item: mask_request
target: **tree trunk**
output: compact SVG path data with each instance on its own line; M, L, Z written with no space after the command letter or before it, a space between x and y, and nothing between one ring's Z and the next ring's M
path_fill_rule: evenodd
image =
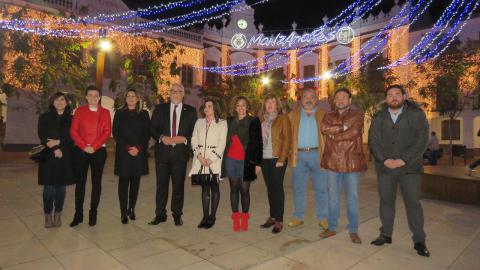
M454 166L454 161L453 156L454 158L453 152L453 148L452 131L452 123L454 119L451 117L450 116L449 123L449 138L450 154L451 152L450 159L450 165Z

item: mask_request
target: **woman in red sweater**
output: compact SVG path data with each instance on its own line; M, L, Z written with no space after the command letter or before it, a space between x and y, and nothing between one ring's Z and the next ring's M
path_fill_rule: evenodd
M94 86L89 86L86 91L86 95L87 105L80 107L75 111L71 125L70 134L75 144L74 159L74 164L76 171L75 206L75 214L70 226L73 227L83 222L83 206L88 169L90 166L91 172L92 184L91 199L89 215L89 226L95 226L97 219L97 210L100 199L102 175L107 155L106 148L106 142L111 135L111 120L109 111L101 107L100 102L100 90Z

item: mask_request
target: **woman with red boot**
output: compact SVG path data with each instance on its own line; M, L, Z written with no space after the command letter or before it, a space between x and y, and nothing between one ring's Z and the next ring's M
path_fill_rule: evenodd
M250 203L250 195L249 193L250 183L256 179L256 175L260 170L260 165L262 161L262 142L261 125L259 119L248 114L249 105L246 97L240 96L233 99L231 114L235 116L229 118L227 122L228 126L227 143L222 166L222 175L229 178L230 186L230 195L232 212L233 228L234 231L244 231L248 230L249 211ZM242 212L239 212L239 202L241 200Z
M83 207L88 169L90 167L91 171L92 185L91 198L89 216L89 225L92 226L96 225L97 219L97 209L99 204L101 192L101 183L103 171L107 155L106 148L106 141L111 137L111 123L110 112L106 109L101 107L100 102L100 90L94 86L89 86L86 90L86 95L87 105L78 108L75 112L71 125L70 134L75 144L74 155L74 165L76 173L75 204L75 214L70 226L73 227L83 222Z

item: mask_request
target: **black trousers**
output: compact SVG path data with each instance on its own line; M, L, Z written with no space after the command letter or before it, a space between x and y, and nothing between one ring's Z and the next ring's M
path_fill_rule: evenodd
M118 186L118 193L121 213L126 213L128 209L134 209L135 207L138 196L140 181L140 176L120 176Z
M278 222L283 222L285 194L283 185L284 179L287 164L286 161L282 167L276 167L277 158L272 159L263 159L261 169L262 167L262 173L267 187L269 206L270 204L270 217L275 219Z
M421 174L406 174L397 176L393 176L385 174L379 174L378 177L380 201L380 217L382 225L380 229L380 233L385 236L392 237L393 232L395 213L395 206L397 187L399 184L406 209L408 224L410 229L413 234L412 238L414 242L425 242L424 221L423 209L420 202L421 192Z
M79 149L76 149L75 154L75 167L77 178L75 190L75 208L76 212L83 212L83 206L85 195L85 190L88 173L88 169L91 168L91 174L92 188L91 195L90 210L95 211L97 210L100 200L101 190L101 184L104 166L106 161L107 153L105 148L102 147L92 154L88 154Z
M178 145L173 148L163 146L162 152L158 151L156 153L156 176L157 180L156 197L156 209L155 211L156 215L165 216L167 215L166 207L168 198L170 179L172 183L172 187L171 210L174 216L180 216L183 214L184 194L184 185L186 174L187 161L188 157L184 145Z

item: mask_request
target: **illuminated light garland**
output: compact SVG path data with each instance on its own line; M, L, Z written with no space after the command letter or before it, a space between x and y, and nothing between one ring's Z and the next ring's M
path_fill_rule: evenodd
M392 63L384 67L379 68L382 69L386 69L395 67L399 65L405 65L410 63L414 61L417 56L419 52L423 52L428 47L428 43L440 36L451 21L453 19L460 8L464 4L464 0L454 0L445 10L439 19L434 25L428 34L422 37L422 38L406 55ZM456 8L455 12L452 16L452 10Z
M455 6L455 2L451 2L451 3L445 10L440 18L437 22L445 23L445 19L446 20L446 24L450 23L451 21L456 15L459 11L461 6ZM373 53L367 53L358 61L361 62L361 66L364 66L369 64L370 63L383 53L387 48L387 46L385 46L381 51L377 52L376 52L374 56ZM337 72L336 76L343 76L349 73L347 68L341 71L343 72ZM387 41L388 43L388 38L385 38L384 40L377 45L377 47L380 46L386 45ZM413 23L417 20L413 20L409 25L409 26L413 25ZM433 29L428 33L433 33L437 30ZM373 55L373 57L367 60L366 59ZM427 9L425 9L420 13L422 13ZM463 2L465 0L462 0L462 4ZM453 11L453 16L452 14ZM381 69L383 68L378 68Z
M435 47L420 59L417 60L417 64L421 64L428 60L435 59L441 55L451 44L462 31L466 24L480 4L480 0L477 0L474 6L467 16L466 9L457 21L452 27L445 37L438 43L437 43ZM439 51L441 45L442 46L447 40L448 38L449 40L446 45ZM459 28L455 30L462 20L464 21ZM431 56L436 52L434 51L438 51L433 57ZM469 4L473 4L473 0L469 3ZM464 18L461 17L464 16Z
M195 68L206 70L204 71L215 73L221 73L227 75L239 76L246 75L253 75L252 71L253 72L259 68L256 65L261 61L265 62L264 66L272 64L265 61L265 60L283 53L288 50L295 49L291 47L286 47L284 48L280 48L273 52L267 54L262 57L244 62L242 63L233 65L216 67L197 67ZM342 25L350 20L355 19L354 22L360 19L365 14L383 1L381 0L371 0L367 2L361 1L357 1L348 6L345 10L334 18L330 20L320 27L315 30L316 31L322 30L329 26L336 25L338 20L343 16L354 9L359 9L358 13L356 11L348 16L349 17L343 19L338 25ZM304 54L311 51L318 46L318 44L314 44L301 48ZM249 71L248 74L238 74L239 71ZM262 70L259 72L254 73L262 73L267 70L260 68ZM364 2L359 8L358 5L363 2Z
M358 60L360 61L355 62L349 66L346 64L350 61L345 60L330 74L328 79L341 76L338 70L343 65L343 70L347 70L356 65L360 62L359 69L366 64L361 61L365 61L365 57L369 54L372 55L371 51L377 52L377 56L381 54L387 48L384 48L379 54L377 48L384 45L388 39L390 35L388 32L393 28L397 28L401 26L405 25L406 21L410 21L408 25L409 26L416 22L427 9L431 4L434 0L430 0L424 5L425 0L418 2L409 13L406 17L404 12L408 10L409 5L405 4L401 11L392 18L391 18L389 22L375 37L371 38L367 44L358 52L354 53L356 54L348 59L354 59L362 53L365 53L366 48L368 48L373 45L375 39L381 39L380 41L376 42L376 46L371 49L363 56ZM319 81L324 79L323 75L320 76L308 78L291 80L287 81L281 81L284 83L299 83ZM399 18L402 18L402 20L396 24L393 23ZM420 7L424 7L417 15L416 13Z
M399 18L404 16L406 11L408 11L407 5L404 5L400 12L390 19L390 23L385 26L377 35L378 36L383 36L391 27L394 21L398 19ZM281 81L284 83L292 82L293 83L300 83L305 81L303 80L310 81L314 81L321 80L320 77L313 77L315 78L302 79L304 80L299 79L295 79L286 81ZM374 38L372 38L365 46L363 49L370 47L373 43ZM416 5L417 9L422 6L422 4L427 0L422 0ZM301 51L300 54L305 54L308 52ZM236 74L234 75L241 76L245 74L243 74ZM272 68L273 69L281 67L281 64L280 66ZM413 15L416 10L413 12L409 12ZM404 24L404 22L403 21L400 25ZM430 2L428 3L430 3L434 0L430 0ZM357 53L360 55L361 51ZM427 4L424 9L426 10ZM345 64L346 60L344 63L341 64ZM299 60L301 57L300 55Z
M284 48L280 48L273 52L267 54L262 57L244 62L242 63L228 66L214 67L197 67L205 70L209 72L220 73L224 73L228 75L230 69L233 69L233 71L256 69L258 62L266 60L270 58L278 55L285 52L285 51L293 49L292 47L286 47ZM362 8L358 14L355 12L338 24L341 25L350 20L356 15L358 19L364 14L380 3L383 0L377 1L379 0L374 1L370 0L371 1L365 3ZM326 26L331 25L335 25L340 18L352 10L356 8L358 4L363 1L357 1L352 4L346 8L343 12L334 18L327 22L322 26L315 30L323 30ZM316 47L317 44L306 46L309 47ZM376 4L374 5L370 2L375 2ZM368 7L365 11L362 9Z
M0 21L0 28L18 31L40 35L47 35L57 37L62 37L85 38L89 39L99 37L98 31L102 28L107 30L107 37L113 37L121 35L140 35L156 33L160 33L189 26L206 22L212 20L218 19L233 12L242 11L252 6L264 3L271 0L259 0L251 5L232 9L219 15L209 17L170 27L165 27L161 29L155 29L147 31L130 33L121 32L116 30L115 27L104 27L98 26L94 28L80 29L50 29L46 28L34 29L22 26L25 23L20 20L14 20L8 21L6 20ZM234 2L239 2L239 0L234 0ZM228 2L232 3L233 1Z
M168 27L173 24L181 23L193 19L207 15L220 12L230 8L244 1L245 0L231 0L223 4L217 4L211 7L192 12L188 14L178 16L170 18L162 19L149 22L139 23L132 23L126 26L113 26L108 28L115 31L121 31L125 32L134 31L140 31L144 29L156 27Z
M454 24L454 25L458 25L460 21L464 20L464 22L459 32L458 30L455 34L456 37L459 33L460 33L461 29L465 26L468 20L471 16L480 3L480 0L477 0L476 4L473 9L469 10L469 8L473 2L475 0L471 0L464 10L463 11L461 16L457 20ZM293 82L297 82L295 83L302 82L311 81L315 81L323 79L323 76L320 76L320 77L304 79L302 80L290 81ZM338 73L334 74L334 78L335 77L343 76L351 72L345 72L347 73L340 74ZM438 57L447 47L446 47L442 49L444 50L438 52L434 57ZM448 13L448 14L452 12L452 11L447 8L444 13L444 14ZM452 33L455 32L455 27L452 27L451 31L448 33ZM374 60L372 59L371 59L367 62L363 64L367 64ZM465 13L469 13L466 19L464 17ZM439 47L442 42L438 43L436 47ZM453 17L458 13L458 9L453 16L451 17ZM450 41L450 43L453 42L454 36ZM448 34L444 39L444 40L448 38ZM450 6L453 6L453 1L452 3ZM385 49L385 47L382 51L382 53ZM378 53L377 56L379 55Z
M77 18L65 18L53 19L47 23L50 24L62 25L71 24L91 24L101 22L110 22L118 20L126 20L137 17L147 17L161 14L161 13L177 8L189 8L197 4L202 4L202 3L211 0L192 0L188 1L184 0L182 1L169 3L151 7L143 9L132 10L120 13L106 14L101 14L94 16L85 16ZM41 20L31 19L22 20L29 24L45 24L45 22Z

